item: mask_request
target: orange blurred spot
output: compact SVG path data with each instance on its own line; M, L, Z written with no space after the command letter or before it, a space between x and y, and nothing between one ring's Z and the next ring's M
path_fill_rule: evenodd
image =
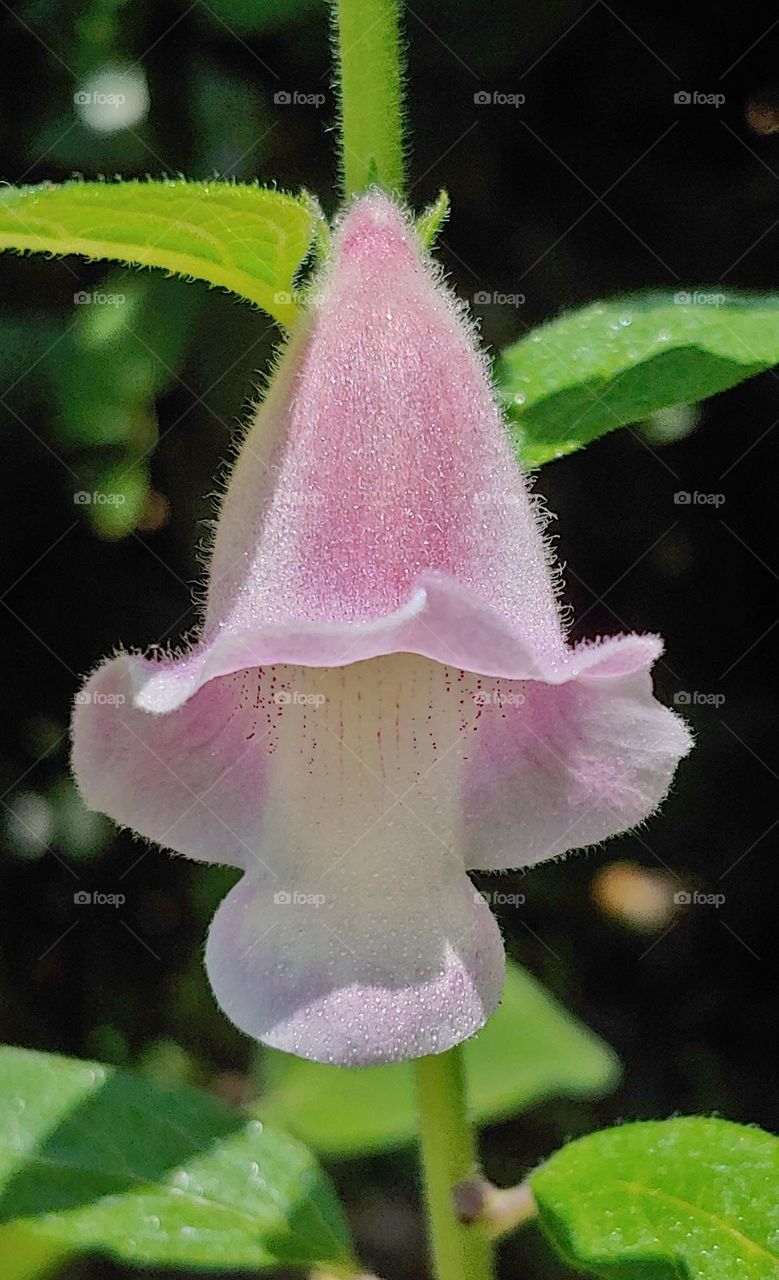
M594 902L601 912L621 924L638 932L649 934L659 932L670 923L677 911L674 895L678 888L676 880L668 873L660 869L649 869L631 861L618 861L599 869L592 880L591 893Z
M774 133L779 132L779 88L768 88L750 95L745 108L745 119L748 126L753 132L761 136L767 136Z
M170 517L170 506L168 498L154 490L150 489L144 509L136 527L139 532L148 533L155 533L166 525Z

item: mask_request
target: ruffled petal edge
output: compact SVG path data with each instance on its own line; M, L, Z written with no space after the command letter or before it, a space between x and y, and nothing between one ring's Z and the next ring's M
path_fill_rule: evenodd
M191 652L179 658L150 659L139 655L127 655L134 703L138 708L159 715L178 709L211 680L245 669L280 664L316 667L338 667L397 652L415 653L456 669L509 680L540 680L556 686L576 678L601 679L631 673L651 665L662 652L662 641L655 635L619 636L569 647L561 640L558 652L539 652L520 629L458 582L438 572L421 575L407 602L398 611L378 619L347 624L319 623L264 627L241 634L216 634L201 641Z

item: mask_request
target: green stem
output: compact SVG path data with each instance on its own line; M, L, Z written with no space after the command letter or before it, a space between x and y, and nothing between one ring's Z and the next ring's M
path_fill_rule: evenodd
M400 33L400 0L335 0L334 11L340 83L340 112L344 195L349 198L375 183L392 192L402 193L404 177L402 99L402 45Z
M420 1120L421 1145L429 1219L430 1237L436 1280L492 1280L494 1274L492 1246L485 1232L478 1227L464 1225L457 1217L452 1194L457 1184L476 1175L478 1171L478 1158L474 1133L467 1114L465 1075L461 1048L419 1059L414 1062Z

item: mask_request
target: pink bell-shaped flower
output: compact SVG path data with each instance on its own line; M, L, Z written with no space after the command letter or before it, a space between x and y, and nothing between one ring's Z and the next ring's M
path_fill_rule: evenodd
M225 494L215 535L201 639L184 658L113 657L90 676L74 716L74 766L85 802L138 833L195 859L234 865L244 874L219 908L210 930L205 961L216 998L236 1025L259 1040L311 1059L353 1065L393 1061L445 1050L481 1028L499 1002L505 965L499 929L466 870L524 867L630 828L655 810L691 740L683 722L653 700L649 670L662 648L656 637L628 635L571 648L560 623L554 571L537 509L513 458L469 324L427 259L408 220L386 196L371 192L344 215L312 304L287 345L264 402L249 428Z

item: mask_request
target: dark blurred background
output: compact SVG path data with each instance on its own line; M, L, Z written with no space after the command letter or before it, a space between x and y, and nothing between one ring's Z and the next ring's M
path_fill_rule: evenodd
M0 263L0 474L4 673L0 784L1 877L0 1036L6 1041L114 1062L247 1097L251 1047L214 1007L200 959L206 924L230 877L147 848L81 808L68 775L68 709L81 675L114 646L181 639L193 621L189 596L215 472L264 370L276 336L263 315L206 287L94 264L5 255ZM662 815L636 834L521 877L525 906L502 917L510 951L622 1055L623 1084L600 1104L554 1103L484 1133L487 1171L500 1182L518 1178L566 1138L618 1120L705 1111L773 1127L770 1053L774 1000L770 964L777 908L771 868L779 833L777 532L779 380L772 371L698 408L617 433L542 472L539 483L553 510L578 635L652 628L668 639L657 687L665 701L684 699L699 740ZM495 351L561 309L629 289L702 283L773 290L779 283L779 30L764 5L699 2L416 0L408 15L412 203L419 209L447 186L454 208L439 249L459 293L524 294L523 305L478 305L484 339ZM11 183L109 175L220 174L312 189L332 213L335 160L327 10L322 0L180 0L180 4L114 0L0 2L0 173ZM386 1277L419 1277L424 1266L412 1153L335 1167L365 1260ZM531 1229L504 1249L504 1276L559 1277L565 1274ZM77 907L79 889L126 894L122 910ZM678 889L726 895L720 906L674 906ZM123 1269L99 1261L70 1268L80 1280L124 1276ZM119 92L126 102L97 112L73 95ZM723 495L720 506L675 505L678 490ZM324 94L320 106L274 104L274 93ZM111 506L74 500L98 487L124 496ZM525 94L524 106L479 103L475 94ZM693 93L725 96L718 104L675 99Z

